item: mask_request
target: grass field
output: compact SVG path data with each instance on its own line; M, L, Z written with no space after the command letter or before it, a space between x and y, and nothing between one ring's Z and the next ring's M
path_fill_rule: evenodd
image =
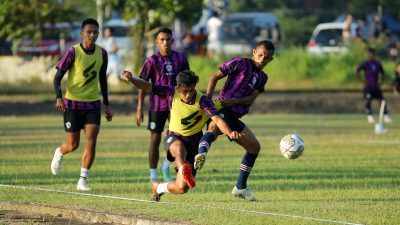
M204 168L197 175L197 187L184 195L164 195L159 203L151 203L99 198L31 190L0 187L0 201L11 201L68 207L76 207L134 215L155 220L182 222L197 224L333 224L342 222L368 224L400 224L400 137L399 115L393 115L394 123L388 125L388 133L381 135L374 135L373 125L367 124L365 115L250 115L242 119L255 133L263 146L248 183L249 187L258 198L258 202L248 202L231 196L230 192L235 184L243 151L240 147L222 137L213 145ZM61 116L34 116L30 117L0 117L0 183L70 191L74 191L79 175L83 142L79 150L64 157L62 170L58 176L53 176L50 171L50 164L55 148L64 140L64 135ZM146 200L150 198L147 161L148 131L143 127L137 128L133 123L133 117L116 116L111 124L103 122L98 142L96 159L89 178L94 194L108 195ZM305 141L306 147L304 156L294 160L287 160L280 155L278 148L280 138L288 133L299 133ZM323 219L332 221L319 221L313 219ZM300 216L296 218L285 215Z

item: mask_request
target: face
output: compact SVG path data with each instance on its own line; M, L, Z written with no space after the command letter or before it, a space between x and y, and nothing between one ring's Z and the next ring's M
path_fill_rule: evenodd
M158 34L156 41L156 45L159 47L161 55L169 55L171 51L171 46L173 42L173 40L170 34L161 32L161 33Z
M375 58L375 54L373 52L369 52L368 54L368 58L369 60L373 60Z
M190 86L177 86L176 89L178 92L181 100L185 103L190 103L190 101L193 97L196 92L195 87L197 85L194 85Z
M273 60L273 54L267 50L265 46L261 45L259 46L253 50L253 60L257 68L261 70L262 69L271 61Z
M97 26L92 24L88 24L81 30L80 34L83 39L83 43L86 45L94 45L97 39L99 34L99 30Z

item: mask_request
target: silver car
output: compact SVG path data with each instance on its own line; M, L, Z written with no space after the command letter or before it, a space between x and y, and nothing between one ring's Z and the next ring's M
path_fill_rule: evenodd
M342 35L344 24L342 23L332 22L334 23L322 23L318 25L314 30L310 39L307 46L307 51L312 54L317 55L335 54L340 53L344 53L348 51L348 48L343 41L343 37Z

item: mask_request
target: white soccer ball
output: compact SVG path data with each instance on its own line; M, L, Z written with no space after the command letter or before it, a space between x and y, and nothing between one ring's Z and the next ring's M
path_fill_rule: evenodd
M288 159L295 159L302 155L304 151L304 143L303 139L299 136L295 134L288 134L281 139L280 144L280 151L283 156Z

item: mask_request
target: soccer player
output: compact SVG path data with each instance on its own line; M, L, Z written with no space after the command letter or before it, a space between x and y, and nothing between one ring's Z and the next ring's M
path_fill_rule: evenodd
M363 91L364 97L366 101L365 110L367 114L367 119L369 123L375 123L373 118L372 113L371 103L373 99L377 99L381 105L384 98L380 85L384 83L385 78L385 74L382 66L380 62L375 59L375 48L368 48L368 59L360 64L357 69L355 74L358 79L364 83ZM389 117L388 112L386 105L385 104L384 113L384 122L391 123L391 118ZM362 78L360 75L360 71L364 71L365 77Z
M267 64L273 60L275 48L272 42L265 40L258 43L253 50L253 59L237 57L231 59L221 65L218 70L209 81L207 91L207 95L212 98L217 82L227 76L226 81L217 99L217 109L219 104L223 107L219 110L221 116L228 124L231 130L242 133L240 137L234 141L246 150L241 163L239 176L237 182L232 191L232 195L254 202L256 198L247 187L247 180L254 165L260 151L260 144L254 134L239 118L247 114L251 105L260 93L264 92L264 87L267 83L268 77L262 70ZM200 142L198 150L199 154L195 156L195 161L194 166L196 170L200 170L204 166L206 155L212 143L221 133L213 121L209 125L208 132L205 133Z
M169 182L161 183L158 181L152 181L152 200L159 201L162 194L166 193L183 194L187 192L189 188L195 187L196 183L194 178L195 174L193 168L194 157L197 153L197 148L200 140L203 134L202 129L206 123L210 118L223 133L235 140L240 137L239 132L231 131L229 127L224 120L220 118L216 109L210 98L196 91L196 85L199 79L195 73L189 70L186 70L179 73L177 77L177 84L176 88L168 86L158 86L137 78L133 78L131 73L126 71L122 75L137 88L163 94L173 93L172 95L171 118L167 135L164 140L164 145L167 152L167 156L170 160L175 162L178 172L175 180Z
M83 40L81 44L77 44L69 49L57 65L57 72L54 79L54 87L56 95L56 108L64 113L64 127L66 134L65 141L55 151L53 159L51 163L51 170L53 175L57 175L60 171L63 156L78 149L80 141L80 132L83 128L85 135L85 145L81 167L80 178L77 184L77 190L82 191L90 191L91 189L87 180L90 169L95 157L96 142L100 127L101 115L101 105L99 95L99 82L103 98L103 102L105 110L105 117L107 121L111 121L113 115L109 108L107 81L106 74L108 59L107 52L95 43L99 33L99 25L96 20L90 18L83 20L80 34ZM68 76L66 92L64 99L61 92L61 81L68 70Z
M186 56L182 53L172 50L171 46L173 42L172 31L167 28L161 28L156 34L156 44L159 49L159 51L146 59L140 73L139 77L156 85L166 85L172 87L176 87L176 77L178 73L184 70L189 70L189 65ZM159 147L161 140L162 133L167 119L169 119L172 98L172 94L162 95L152 92L149 97L149 110L148 115L149 117L147 129L150 130L149 162L150 172L150 181L152 182L158 180L157 175L157 167L159 159ZM136 125L140 126L143 121L143 102L145 95L145 91L139 88L137 110L135 117ZM162 175L165 181L168 181L172 179L170 175L169 166L171 162L165 159L161 168Z

